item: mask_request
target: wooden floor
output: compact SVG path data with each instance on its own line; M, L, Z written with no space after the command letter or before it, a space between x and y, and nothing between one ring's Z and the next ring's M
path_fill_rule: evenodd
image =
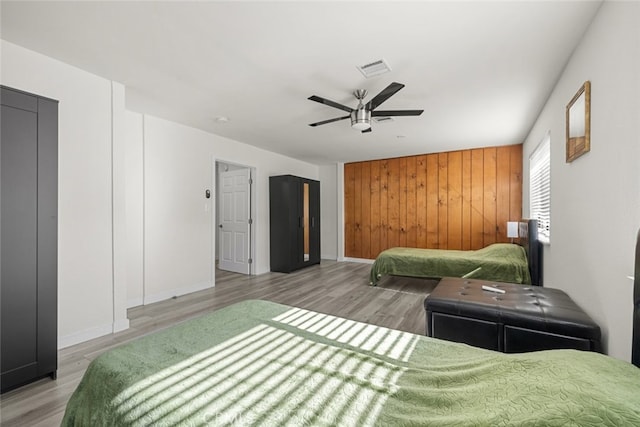
M210 289L152 304L129 309L130 328L122 332L106 336L60 350L58 354L58 375L56 381L47 378L2 395L0 399L0 425L5 426L59 426L68 400L78 384L90 361L109 349L150 333L213 310L247 299L262 299L419 334L425 334L424 299L437 283L436 281L398 277L383 278L377 287L368 286L369 264L328 261L324 261L320 264L290 274L270 273L257 276L246 276L217 270L216 275L216 286Z

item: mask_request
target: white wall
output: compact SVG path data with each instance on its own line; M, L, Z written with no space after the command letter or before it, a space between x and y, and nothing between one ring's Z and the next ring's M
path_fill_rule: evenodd
M342 197L342 193L338 193L337 181L337 165L326 165L320 166L319 170L321 195L321 258L336 260L338 256L338 244L337 240L338 234L338 194Z
M205 190L211 187L212 177L211 148L207 134L173 124L167 121L145 116L144 121L144 289L145 304L213 286L212 267L213 258L212 243L212 199L205 199Z
M119 144L121 119L124 106L124 93L122 87L107 80L5 41L1 41L1 84L54 99L59 101L58 286L58 346L62 347L127 327L123 301L114 301L125 296L119 293L124 287L119 283L114 286L113 239L114 220L112 161L113 142ZM122 188L123 182L117 182L118 188Z
M213 244L214 199L205 199L205 189L214 189L215 161L249 166L255 169L256 204L254 221L256 242L254 272L260 274L270 271L269 250L269 214L268 177L272 175L292 174L318 180L319 172L316 166L189 127L151 116L128 112L127 146L131 150L144 155L136 157L143 164L129 166L127 183L138 187L144 183L143 229L144 246L130 247L129 262L134 264L144 255L144 283L131 282L128 295L142 295L147 303L211 286L215 254Z
M600 325L603 332L605 349L611 356L630 361L632 313L632 282L626 277L633 274L635 238L640 222L640 116L640 5L636 2L605 2L572 57L525 142L524 151L524 182L528 182L528 156L549 130L551 136L551 244L544 248L544 286L563 289ZM565 107L586 79L591 81L591 151L569 164L565 163ZM528 212L528 188L525 188L524 210Z
M144 202L143 157L144 153L143 146L143 116L139 114L125 111L126 168L125 172L127 185L126 190L126 224L127 246L126 250L127 264L127 307L142 305L144 301L143 284L144 266L143 262L144 258L143 232L144 222Z
M114 321L112 331L116 332L129 328L129 322L127 316L127 278L128 274L127 261L127 247L128 243L126 209L127 189L126 174L127 167L126 160L127 149L126 142L125 90L124 85L111 81L111 175L112 191L111 195L112 217L112 270L113 274L112 285L113 317Z

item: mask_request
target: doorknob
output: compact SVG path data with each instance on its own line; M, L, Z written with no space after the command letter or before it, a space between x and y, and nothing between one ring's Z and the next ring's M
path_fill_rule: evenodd
M220 223L219 228L223 228L223 225L221 224Z

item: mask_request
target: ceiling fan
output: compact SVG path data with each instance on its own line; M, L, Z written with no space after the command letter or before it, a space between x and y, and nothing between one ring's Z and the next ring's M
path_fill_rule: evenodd
M357 107L354 109L336 102L314 95L307 99L314 101L348 112L349 115L344 116L309 124L313 127L345 119L351 118L351 127L364 133L371 132L371 117L410 116L420 116L424 110L374 110L380 105L405 86L404 84L393 82L367 103L364 105L363 100L367 94L367 90L357 90L353 92L354 95L359 102Z

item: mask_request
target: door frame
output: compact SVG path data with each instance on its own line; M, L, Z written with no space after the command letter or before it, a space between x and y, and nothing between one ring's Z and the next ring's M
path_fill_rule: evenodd
M223 159L213 157L212 161L213 167L212 187L214 190L212 195L213 199L211 220L212 228L211 245L213 258L212 261L212 273L213 283L215 287L215 279L216 261L218 257L219 242L217 220L219 207L218 202L220 195L220 189L218 185L218 167L222 168L226 166L249 169L252 182L250 185L250 204L249 211L252 221L250 225L249 240L249 256L252 261L249 265L249 275L255 275L256 254L255 249L256 230L257 226L256 215L257 185L256 187L256 168L253 166Z

